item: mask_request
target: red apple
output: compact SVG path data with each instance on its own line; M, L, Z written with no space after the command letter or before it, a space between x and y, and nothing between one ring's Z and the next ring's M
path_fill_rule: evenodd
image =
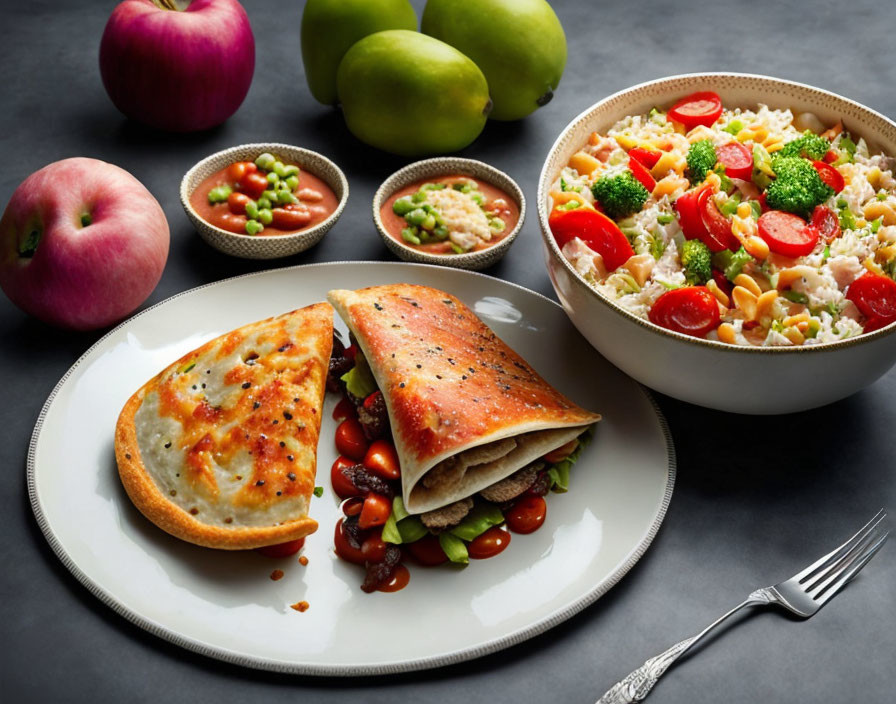
M114 10L107 23L100 46L100 69L104 85L115 106L129 118L159 129L181 132L201 130L221 124L237 110L248 92L254 71L255 57L254 38L246 12L237 0L124 0Z
M0 221L0 287L19 308L49 323L67 328L86 330L106 326L130 314L149 296L161 277L169 249L169 228L164 212L152 194L131 174L112 164L89 158L70 158L50 164L31 175L15 190Z

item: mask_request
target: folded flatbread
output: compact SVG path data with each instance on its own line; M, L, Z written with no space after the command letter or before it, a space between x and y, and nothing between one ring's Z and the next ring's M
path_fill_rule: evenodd
M554 389L454 296L431 288L403 283L356 290L333 290L327 296L354 335L383 394L402 471L403 499L409 513L425 513L469 496L493 484L578 436L601 416L581 408Z
M146 517L172 535L196 544L223 549L246 549L295 540L315 531L318 524L307 515L315 480L316 457L326 376L332 344L332 307L321 303L245 326L214 339L178 360L144 385L129 400L120 415L116 429L115 448L120 477L131 500Z

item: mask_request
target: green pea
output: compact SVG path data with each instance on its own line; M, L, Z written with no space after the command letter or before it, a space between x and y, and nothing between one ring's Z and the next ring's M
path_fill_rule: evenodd
M275 186L279 183L280 179L279 175L274 172L269 172L267 175L267 179L268 183Z
M267 200L272 203L277 201L277 190L268 189L263 192L262 198Z
M252 235L256 235L264 231L264 226L259 222L255 220L248 220L245 227L247 234Z
M232 192L232 188L228 185L224 185L213 188L209 191L208 198L209 202L213 204L227 201L228 197Z
M285 165L280 161L276 161L273 165L273 172L280 178L285 178L286 176Z
M457 254L462 254L466 251L463 248L458 245L454 243L451 243L451 249Z
M478 191L471 191L470 196L477 204L481 206L484 201L482 194Z
M502 218L493 218L489 220L489 228L497 232L501 232L505 230L506 225Z
M446 188L446 185L441 183L426 183L421 186L419 190L421 192L432 190L442 190Z
M393 202L393 212L399 216L403 216L415 209L415 205L410 196L404 196Z
M250 201L246 205L245 210L246 214L249 219L253 219L257 220L259 213L259 205L254 201Z
M413 203L417 204L421 203L425 201L426 195L424 191L419 191L414 193L411 198Z
M407 222L412 225L419 226L427 219L428 215L423 209L417 208L407 213L405 216Z
M449 231L446 227L442 226L438 226L433 229L433 234L434 238L440 241L447 239Z
M286 178L285 182L290 190L293 191L297 188L299 181L298 176L292 175Z
M293 194L286 190L282 190L277 193L277 198L276 196L277 203L281 205L293 203L297 203L298 200Z
M431 237L429 232L421 228L418 233L419 238L421 243L425 244L431 242Z
M267 209L271 208L271 201L267 198L263 196L257 201L257 205L259 209Z
M280 180L276 185L276 189L279 191L291 191L291 190L288 185L286 180Z
M436 221L435 217L431 214L429 214L420 226L426 230L433 230L436 225Z
M266 208L259 210L257 219L264 225L270 225L273 218L272 211Z
M258 167L266 171L270 171L276 161L275 157L269 153L264 153L256 158L255 163Z
M417 245L421 244L421 240L417 237L417 229L413 227L409 228L405 228L401 231L401 235L404 241L413 244Z
M297 165L285 165L284 170L286 177L295 176L297 177L301 171Z

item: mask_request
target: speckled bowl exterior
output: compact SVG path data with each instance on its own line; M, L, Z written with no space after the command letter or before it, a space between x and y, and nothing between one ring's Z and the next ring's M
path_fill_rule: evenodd
M273 259L289 256L303 251L317 244L337 221L346 205L349 193L348 183L344 174L337 165L317 152L290 145L275 143L257 143L235 146L213 154L200 161L187 172L181 181L180 198L184 210L202 238L212 246L220 251L233 256L250 259ZM275 236L235 234L210 224L199 216L190 203L190 196L202 181L213 173L237 161L253 161L264 152L273 153L285 162L295 164L321 179L333 190L338 201L337 209L322 222L312 227L292 234Z
M597 350L619 368L646 386L678 399L724 411L753 414L776 414L800 411L824 405L850 395L878 379L896 363L896 323L874 332L834 343L795 347L743 347L700 339L669 331L631 314L589 286L562 255L548 227L550 189L561 169L594 131L604 132L625 115L647 113L653 106L670 106L678 99L697 90L717 91L726 107L751 108L762 102L770 107L814 112L826 125L841 119L849 131L865 139L871 151L896 155L896 123L869 108L832 93L806 85L762 76L724 73L679 75L642 84L605 98L578 116L564 129L549 152L539 179L537 206L545 259L553 287L572 322Z
M522 191L516 182L505 173L480 161L456 157L439 157L412 163L389 176L375 193L372 205L374 223L385 244L396 256L405 261L455 267L470 270L482 270L494 264L504 256L521 230L526 213L526 202ZM388 234L380 216L380 211L384 202L398 190L417 181L449 175L465 175L479 179L501 189L515 202L519 209L519 219L514 229L494 245L482 250L460 254L441 255L419 251L396 240Z

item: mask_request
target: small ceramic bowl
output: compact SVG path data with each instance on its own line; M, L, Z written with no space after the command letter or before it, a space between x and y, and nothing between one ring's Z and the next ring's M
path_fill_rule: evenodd
M213 154L200 161L184 175L180 188L180 197L183 208L202 238L212 246L220 251L233 256L251 259L271 259L289 256L303 251L317 244L336 222L344 209L349 195L348 183L344 174L337 165L319 153L290 145L275 143L257 143L235 146ZM190 197L201 182L211 174L237 161L249 160L253 161L264 152L275 154L286 162L295 164L321 179L333 190L338 201L337 209L321 223L292 234L274 236L236 234L215 226L202 219L191 205Z
M826 125L842 120L852 133L864 138L872 151L896 156L896 124L879 113L833 93L802 84L758 75L712 73L674 76L638 85L607 97L580 114L561 133L548 154L540 176L536 204L548 274L559 299L574 325L605 358L641 383L670 396L710 408L749 414L778 414L805 410L839 400L874 382L896 363L896 323L870 333L836 342L790 347L747 347L691 337L658 326L631 313L590 286L562 254L548 226L551 188L562 168L594 131L604 132L624 116L646 113L654 106L670 105L681 97L697 91L716 91L726 107L754 108L758 104L816 114Z
M397 171L384 181L375 194L372 205L374 222L381 237L388 248L401 259L406 261L447 266L471 270L485 269L500 260L508 250L522 228L526 212L525 198L518 184L506 174L485 163L475 160L456 157L439 157L413 163ZM422 251L397 240L388 234L380 214L382 206L396 191L415 182L426 179L454 175L463 175L479 179L503 191L515 202L519 209L519 219L514 229L495 244L482 250L458 254L435 254Z

